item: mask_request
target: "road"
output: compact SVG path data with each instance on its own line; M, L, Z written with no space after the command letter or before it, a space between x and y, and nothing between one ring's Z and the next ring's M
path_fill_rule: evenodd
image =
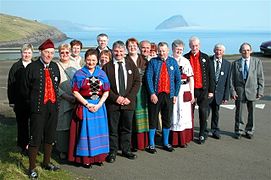
M158 148L158 153L153 155L144 151L136 152L139 157L135 160L129 160L118 155L116 162L112 164L106 163L103 167L94 166L90 169L86 169L81 167L76 167L65 163L61 163L61 168L72 172L86 178L102 180L115 179L121 180L130 179L184 179L188 180L192 179L213 180L244 180L267 180L271 179L271 158L270 154L271 150L271 114L270 110L271 102L271 58L263 58L266 87L265 92L265 97L257 102L259 108L256 108L255 134L254 138L250 140L243 137L239 140L233 138L234 116L235 109L229 108L221 108L220 126L222 138L218 140L209 137L205 144L199 145L195 142L191 142L186 149L176 148L174 152L170 153ZM11 61L0 61L0 115L5 113L7 110L6 86L7 72L11 65ZM195 117L195 138L197 138L198 129L199 125L197 111ZM228 105L234 105L231 100ZM207 127L210 128L210 122ZM159 138L156 143L159 144Z

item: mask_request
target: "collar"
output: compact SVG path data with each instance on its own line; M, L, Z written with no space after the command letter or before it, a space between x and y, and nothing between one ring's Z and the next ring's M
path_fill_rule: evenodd
M119 62L123 62L121 63L125 64L125 59L124 58L121 60L116 60L114 57L113 59L113 64L117 64Z
M40 58L41 63L44 65L44 69L45 68L50 66L50 64L51 63L47 64L42 60L42 58Z

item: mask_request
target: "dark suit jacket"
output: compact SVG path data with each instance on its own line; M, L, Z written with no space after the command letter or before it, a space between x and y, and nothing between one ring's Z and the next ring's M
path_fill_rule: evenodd
M108 111L114 111L122 109L129 110L134 110L135 108L136 100L136 96L138 92L141 83L140 78L139 72L134 62L128 59L125 59L125 63L127 72L127 84L126 91L124 97L127 97L131 102L130 104L126 106L122 106L116 103L117 98L120 96L118 92L116 83L115 72L115 67L113 62L115 62L113 60L104 65L103 68L109 79L110 85L110 89L109 96L106 101L106 106Z
M208 55L200 51L200 61L202 72L202 77L203 89L207 89L209 93L214 93L215 87L215 81L213 80L213 76L215 75L211 74L209 67L210 69L210 60ZM191 50L190 52L184 55L184 57L188 59L190 61Z
M32 113L40 113L40 109L43 104L44 100L44 93L45 79L44 66L42 62L41 62L39 57L39 59L33 62L27 66L25 75L24 84L25 94L24 96L29 100L30 104L30 108ZM49 69L53 85L57 100L56 103L58 106L58 88L60 81L60 74L59 69L56 63L54 62L50 62Z
M213 101L214 99L216 102L216 104L220 105L222 102L222 100L229 100L230 90L230 77L231 63L225 59L223 57L222 61L221 68L218 81L215 87L214 97ZM210 69L214 81L215 83L215 75L214 56L213 56L211 57L210 58Z

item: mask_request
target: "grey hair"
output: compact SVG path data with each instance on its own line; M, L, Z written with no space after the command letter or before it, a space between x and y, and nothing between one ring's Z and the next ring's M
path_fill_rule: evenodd
M24 51L29 49L33 52L34 49L32 44L28 43L26 43L22 45L21 49L21 53Z
M124 42L123 42L119 40L117 42L116 40L113 44L112 49L114 49L118 47L123 48L125 49L125 45Z
M172 49L173 49L179 46L183 46L184 48L185 45L183 41L178 39L176 40L174 40L172 44Z
M222 48L224 52L226 50L225 46L223 44L219 43L218 43L214 46L214 50L213 48L214 52L217 48Z
M106 37L108 40L108 35L104 33L100 33L102 34L97 35L97 41L98 41L100 37Z
M148 43L151 47L151 42L147 40L142 40L139 44L139 48L141 48L143 43L146 42L144 43Z
M239 49L239 52L242 53L242 50L244 45L248 45L249 46L251 51L252 51L252 48L250 44L246 42L242 43Z
M200 39L198 37L194 36L192 36L191 38L190 36L189 43L189 44L194 41L198 41L200 44Z
M168 48L168 43L164 42L159 42L158 44L158 48L163 46L167 46Z

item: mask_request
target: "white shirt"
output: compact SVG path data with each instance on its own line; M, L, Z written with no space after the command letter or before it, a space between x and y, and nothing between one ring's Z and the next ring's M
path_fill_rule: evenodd
M124 63L121 63L123 67L124 74L125 84L125 90L127 87L127 70L125 65L125 61L124 59L119 61L115 59L113 59L113 63L115 68L115 74L116 84L118 92L119 92L119 81L118 70L119 66L118 62L120 62L120 61Z

